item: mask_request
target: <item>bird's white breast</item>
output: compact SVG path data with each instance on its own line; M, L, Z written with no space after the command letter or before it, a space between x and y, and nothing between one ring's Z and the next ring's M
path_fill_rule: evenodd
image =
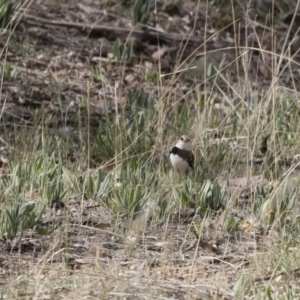
M187 161L180 157L179 155L171 153L170 155L170 159L173 166L176 170L182 174L186 173L189 169L190 171L190 167Z
M190 142L186 143L182 142L184 141L179 140L176 145L177 148L186 150L191 151L192 149L191 143Z

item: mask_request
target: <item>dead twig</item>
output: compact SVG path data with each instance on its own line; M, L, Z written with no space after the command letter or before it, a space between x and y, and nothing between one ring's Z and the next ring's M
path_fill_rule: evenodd
M75 28L86 31L87 30L89 31L89 35L96 36L103 36L108 37L111 39L115 39L118 37L123 37L132 36L146 41L150 38L157 38L157 40L167 42L175 41L180 42L199 43L203 43L204 41L192 36L172 33L163 32L159 31L154 28L142 30L138 29L116 27L104 25L98 25L85 23L73 22L60 21L56 20L51 20L38 17L27 14L24 15L23 21L30 25L38 26L45 25L57 26L61 26L69 28Z

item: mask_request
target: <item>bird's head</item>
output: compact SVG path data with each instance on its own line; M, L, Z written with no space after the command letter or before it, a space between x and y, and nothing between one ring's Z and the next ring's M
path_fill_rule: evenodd
M191 151L192 146L191 145L191 139L186 135L182 135L176 145L178 148L187 150Z
M189 143L190 141L190 140L189 136L185 135L183 135L180 137L180 141L182 141L184 143Z

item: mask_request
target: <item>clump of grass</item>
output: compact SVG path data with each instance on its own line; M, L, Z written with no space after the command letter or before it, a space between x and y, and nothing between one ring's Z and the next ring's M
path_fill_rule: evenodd
M132 10L132 20L134 25L138 23L146 24L148 20L149 20L151 11L153 10L155 5L155 1L151 0L150 1L140 0L133 0L133 3L131 8Z
M131 158L128 165L124 166L123 164L117 165L114 171L114 183L111 187L110 193L102 201L115 219L131 220L136 218L139 213L143 210L145 206L152 198L156 194L155 190L159 188L160 182L158 174L151 173L143 160L135 158Z
M41 192L41 194L46 196L46 198L56 198L58 190L61 194L63 189L61 184L60 177L62 174L62 162L57 161L55 154L49 157L42 151L37 151L34 157L30 156L27 160L26 158L21 161L17 163L12 163L10 168L11 172L9 181L5 181L2 187L5 188L5 196L11 196L15 194L26 194L27 189Z
M133 49L133 43L129 42L125 44L123 43L118 39L114 42L113 47L113 60L114 58L117 62L121 62L130 61L133 57L134 52Z
M0 77L4 79L4 80L11 81L15 81L17 78L19 74L19 72L14 68L13 67L10 63L5 63L1 65L0 66Z
M93 67L92 69L90 78L91 82L96 83L102 82L101 81L101 69L97 66Z
M99 162L107 161L113 158L117 155L119 160L130 158L131 156L140 155L150 152L151 148L154 143L154 138L151 132L151 127L148 125L153 121L154 101L153 96L146 93L141 88L136 90L129 90L128 95L128 104L121 108L121 112L116 119L108 116L104 124L101 124L96 132L93 136L91 154L92 160Z
M131 11L131 16L133 25L136 25L137 23L146 24L150 17L150 12L154 9L155 5L155 1L151 0L150 1L140 0L120 0L121 4L126 7L129 7Z
M31 202L23 203L9 204L1 214L0 219L0 235L7 240L12 240L17 238L16 245L20 242L24 232L28 229L33 229L39 234L49 234L53 232L53 229L47 229L44 225L43 227L42 218L45 210L44 208L37 212L35 210L35 204L32 200Z
M19 3L22 3L22 1L18 0L2 0L0 4L0 28L2 28L6 27L11 20L13 16L13 14L16 8Z
M175 187L173 189L173 193L177 202L180 207L189 208L193 208L198 213L203 216L219 209L222 202L224 198L224 191L218 183L217 181L211 181L209 180L205 181L201 184L196 183L191 180L189 180L184 183L183 189L179 189Z

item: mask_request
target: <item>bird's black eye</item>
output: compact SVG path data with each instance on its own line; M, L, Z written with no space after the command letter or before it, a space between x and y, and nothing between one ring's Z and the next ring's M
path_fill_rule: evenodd
M182 137L179 139L182 141L185 139Z

